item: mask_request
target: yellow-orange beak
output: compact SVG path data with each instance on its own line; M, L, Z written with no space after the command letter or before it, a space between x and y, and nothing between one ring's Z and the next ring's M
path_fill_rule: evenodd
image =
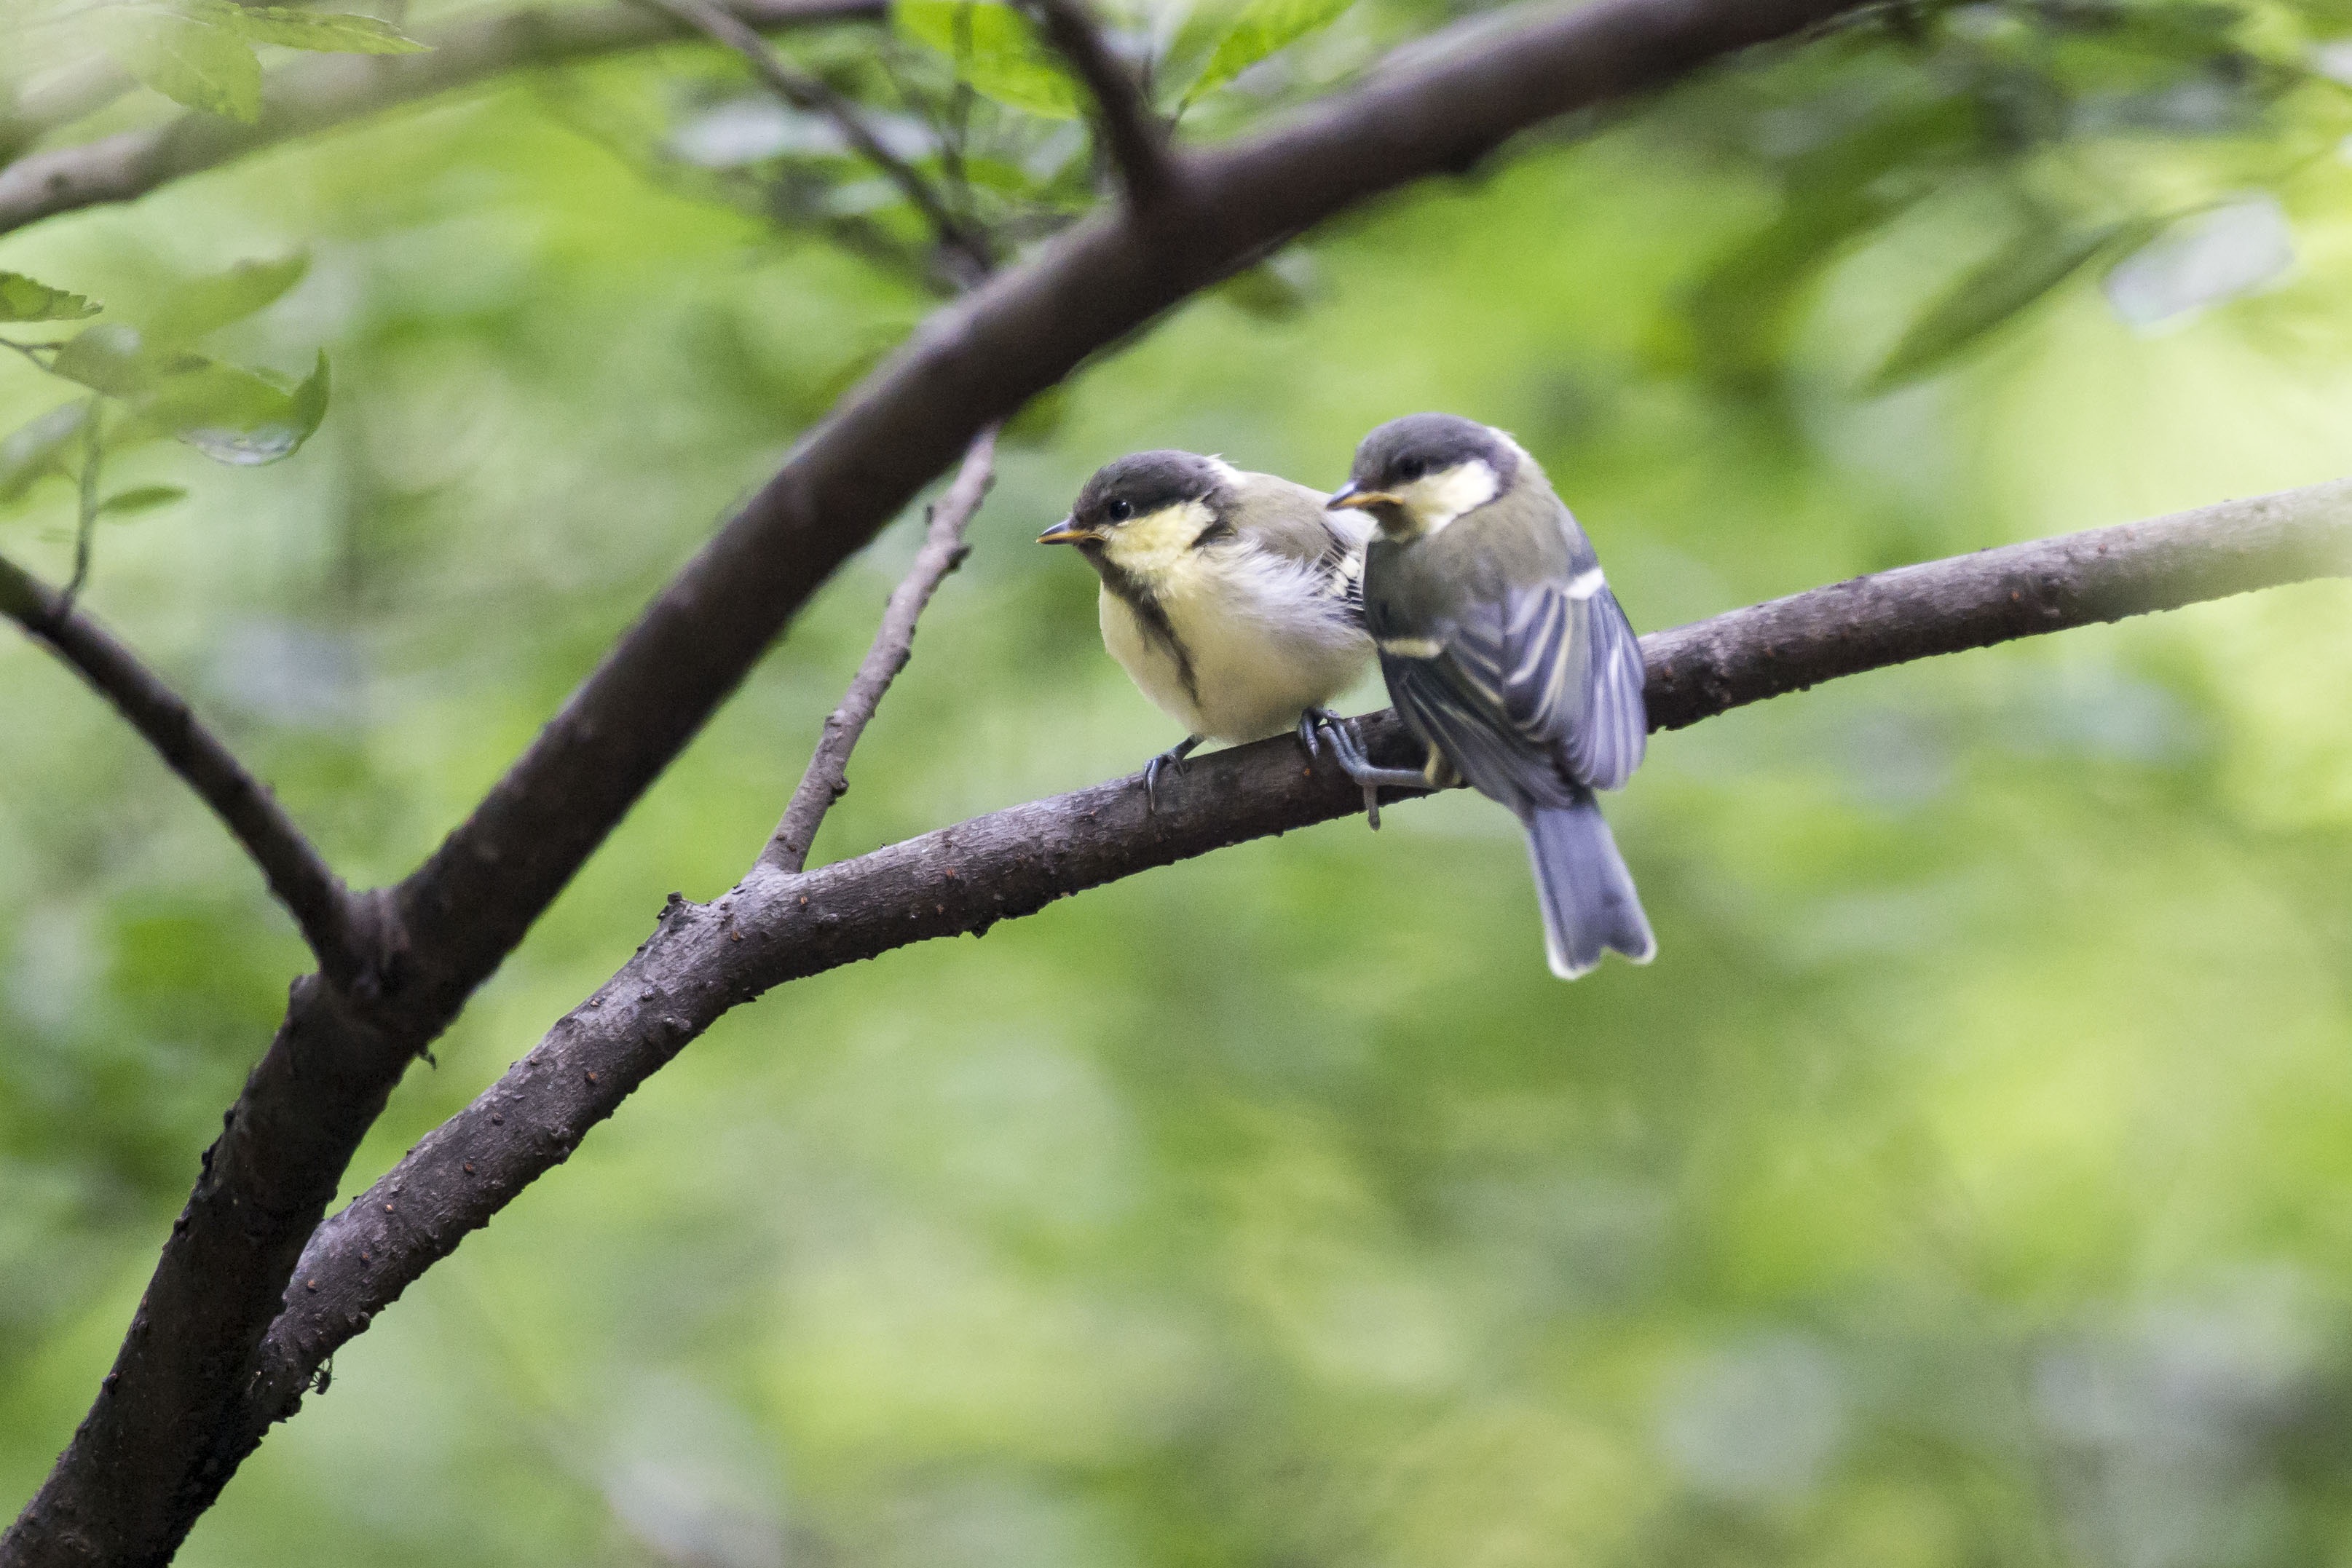
M1072 518L1066 517L1040 535L1035 542L1045 544L1076 543L1098 537L1092 528L1078 525Z
M1369 510L1381 505L1402 505L1402 498L1388 492L1361 490L1351 483L1331 496L1326 502L1327 509L1349 509Z

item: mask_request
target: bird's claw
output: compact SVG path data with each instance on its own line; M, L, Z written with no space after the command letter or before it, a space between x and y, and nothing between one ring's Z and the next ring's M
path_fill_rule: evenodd
M1180 774L1187 770L1189 755L1201 742L1199 737L1189 737L1185 741L1150 758L1144 768L1144 788L1146 795L1148 814L1157 814L1157 783L1162 770L1171 768Z
M1302 712L1297 731L1299 741L1310 758L1319 760L1320 751L1318 731L1338 732L1346 721L1333 710L1327 707L1310 707ZM1333 745L1336 755L1339 743L1335 738Z
M1380 788L1397 788L1426 794L1432 787L1423 773L1417 770L1379 768L1371 764L1347 722L1326 713L1326 736L1342 769L1363 789L1368 824L1372 831L1380 829Z

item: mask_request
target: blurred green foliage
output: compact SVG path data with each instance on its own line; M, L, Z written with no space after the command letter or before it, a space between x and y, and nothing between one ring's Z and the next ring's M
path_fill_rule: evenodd
M2352 587L2326 582L1879 674L1665 736L1612 813L1660 934L1661 958L1563 988L1546 976L1522 850L1505 814L1457 796L1227 852L781 991L730 1018L337 1359L332 1385L251 1460L183 1554L189 1564L1360 1564L2290 1565L2352 1560ZM1514 429L1580 512L1638 623L1654 628L1863 570L2352 472L2352 195L2345 15L2326 5L2068 3L1901 8L1454 183L1394 198L1100 361L1028 423L818 846L830 858L1131 768L1174 737L1098 648L1090 576L1028 541L1101 460L1165 444L1334 485L1362 430L1399 412L1449 407ZM583 67L378 120L0 242L0 266L124 311L259 258L308 255L309 268L207 342L287 382L331 352L335 403L295 462L231 472L164 442L110 460L110 482L186 500L105 518L88 601L198 698L356 883L397 877L446 831L723 509L929 305L930 280L846 255L799 220L855 214L899 245L912 230L811 127L760 110L732 61L684 48ZM89 1399L217 1118L270 1033L300 946L223 833L90 695L35 647L0 639L0 1489L27 1496ZM914 540L902 525L844 572L399 1092L349 1179L355 1192L625 959L671 889L713 896L756 852ZM1082 134L955 91L950 54L851 30L790 47L878 104L893 70L970 126L971 198L992 224L1044 234L1092 187ZM1367 0L1187 111L1205 137L1317 89L1438 17ZM0 550L61 577L79 517L70 486L44 485L0 517ZM1171 108L1236 23L1139 16ZM53 377L0 364L0 429L56 405ZM126 99L92 130L162 112Z

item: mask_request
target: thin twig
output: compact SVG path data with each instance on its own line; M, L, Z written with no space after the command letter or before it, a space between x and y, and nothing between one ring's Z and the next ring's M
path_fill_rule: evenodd
M1119 172L1129 204L1142 209L1163 199L1177 183L1178 172L1169 146L1167 126L1154 112L1134 76L1114 57L1098 27L1080 0L1023 0L1058 51L1081 78L1095 101L1097 134Z
M0 611L52 650L111 703L162 758L218 816L262 871L273 894L292 914L325 974L341 983L355 977L362 964L354 937L353 900L267 787L250 774L215 735L197 720L185 702L84 612L5 559L0 559Z
M46 372L50 370L49 362L39 356L44 351L53 353L62 345L51 343L26 343L7 339L0 339L0 347L15 351Z
M929 510L927 537L908 571L890 596L871 646L838 706L824 721L822 737L761 858L765 864L792 874L803 870L824 815L845 790L847 760L889 686L908 662L918 621L942 581L970 552L962 536L993 482L995 429L991 426L973 441L950 488Z
M757 32L709 0L639 0L642 4L665 12L739 55L771 90L796 110L826 117L851 148L894 184L933 230L943 255L955 258L973 277L986 274L995 263L985 237L961 223L925 176L888 149L865 118L858 106L821 78L793 67Z
M55 619L62 620L70 615L89 576L95 528L100 514L100 495L103 459L102 431L104 406L102 398L94 394L88 403L82 423L83 454L78 477L78 515L72 570L68 580L59 593Z

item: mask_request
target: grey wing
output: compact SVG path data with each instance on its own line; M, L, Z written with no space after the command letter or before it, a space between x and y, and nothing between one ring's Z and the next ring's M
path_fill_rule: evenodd
M1528 747L1498 723L1486 701L1465 686L1448 660L1402 657L1383 653L1380 661L1391 697L1412 729L1437 749L1475 789L1523 814L1533 807L1564 807L1573 804L1581 791L1565 781L1549 758Z
M1605 584L1583 602L1586 674L1580 685L1578 712L1560 740L1560 754L1572 775L1594 789L1621 789L1643 760L1646 746L1645 665L1637 637L1622 608Z
M1637 639L1605 584L1577 594L1588 577L1570 584L1549 581L1507 591L1499 601L1475 604L1443 629L1444 652L1437 659L1392 661L1423 669L1406 675L1432 734L1461 737L1459 752L1443 741L1465 777L1479 785L1482 772L1543 804L1558 803L1541 778L1593 789L1618 789L1643 758L1646 742L1645 674ZM1486 738L1467 739L1474 727ZM1521 759L1503 768L1505 756Z

